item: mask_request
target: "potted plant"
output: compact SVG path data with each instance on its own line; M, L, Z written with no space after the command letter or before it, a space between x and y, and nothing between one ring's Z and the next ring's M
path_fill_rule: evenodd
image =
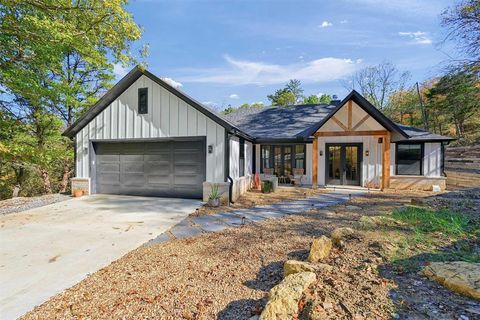
M75 189L73 192L73 196L75 197L79 197L83 196L83 190L79 189Z
M211 192L209 196L208 203L209 205L213 207L217 207L220 206L220 198L221 196L219 192L219 188L218 184L213 184L211 188Z

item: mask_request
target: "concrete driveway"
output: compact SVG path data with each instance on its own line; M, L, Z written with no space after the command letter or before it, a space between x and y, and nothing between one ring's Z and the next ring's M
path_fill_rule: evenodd
M0 217L0 319L15 319L52 296L77 283L91 273L96 271L160 234L183 219L200 206L200 201L193 200L105 195L96 195L88 197L68 200L50 205Z

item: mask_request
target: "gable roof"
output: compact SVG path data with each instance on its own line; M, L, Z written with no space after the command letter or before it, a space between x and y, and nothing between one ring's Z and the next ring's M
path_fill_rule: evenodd
M241 108L225 116L228 120L250 135L255 138L256 142L264 142L311 141L314 133L351 99L383 126L388 130L399 133L397 138L394 142L415 142L413 141L426 142L428 141L435 142L454 140L453 138L434 134L424 130L395 123L387 117L371 104L356 91L352 91L349 95L338 104L333 105L321 104L294 105L285 107L281 106L253 108Z
M371 116L379 123L384 127L390 131L397 132L406 138L410 137L406 133L387 117L356 91L352 90L350 94L348 94L334 110L317 124L308 131L311 136L319 129L334 115L350 100L352 100L361 108Z
M136 66L107 92L82 116L63 132L63 135L72 138L84 127L107 107L116 99L137 80L143 75L144 75L168 91L184 101L229 131L234 132L248 140L252 140L252 137L241 130L222 116L197 101L178 89L173 87L147 70Z

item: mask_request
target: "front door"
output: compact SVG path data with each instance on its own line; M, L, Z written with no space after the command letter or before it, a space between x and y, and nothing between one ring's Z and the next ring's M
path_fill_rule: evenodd
M290 175L292 175L292 146L289 145L285 146L276 145L274 148L274 163L273 161L274 174L281 178L282 182L286 183Z
M360 186L361 177L362 144L353 144L327 144L326 147L327 150L326 155L326 183L329 185L351 185Z

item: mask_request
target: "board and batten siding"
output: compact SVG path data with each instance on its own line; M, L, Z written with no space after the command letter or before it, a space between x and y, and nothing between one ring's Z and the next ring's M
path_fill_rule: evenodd
M224 182L224 157L225 129L220 125L181 99L156 83L143 75L98 115L76 135L76 150L77 154L76 169L76 177L90 178L89 153L89 140L119 140L198 136L206 136L206 146L212 145L214 150L211 154L207 152L206 167L206 179L210 182ZM148 88L148 114L138 114L138 88Z
M423 176L430 177L440 177L443 175L442 170L442 148L440 142L425 142L424 145L423 170ZM391 143L391 176L396 176L396 147L395 143Z

